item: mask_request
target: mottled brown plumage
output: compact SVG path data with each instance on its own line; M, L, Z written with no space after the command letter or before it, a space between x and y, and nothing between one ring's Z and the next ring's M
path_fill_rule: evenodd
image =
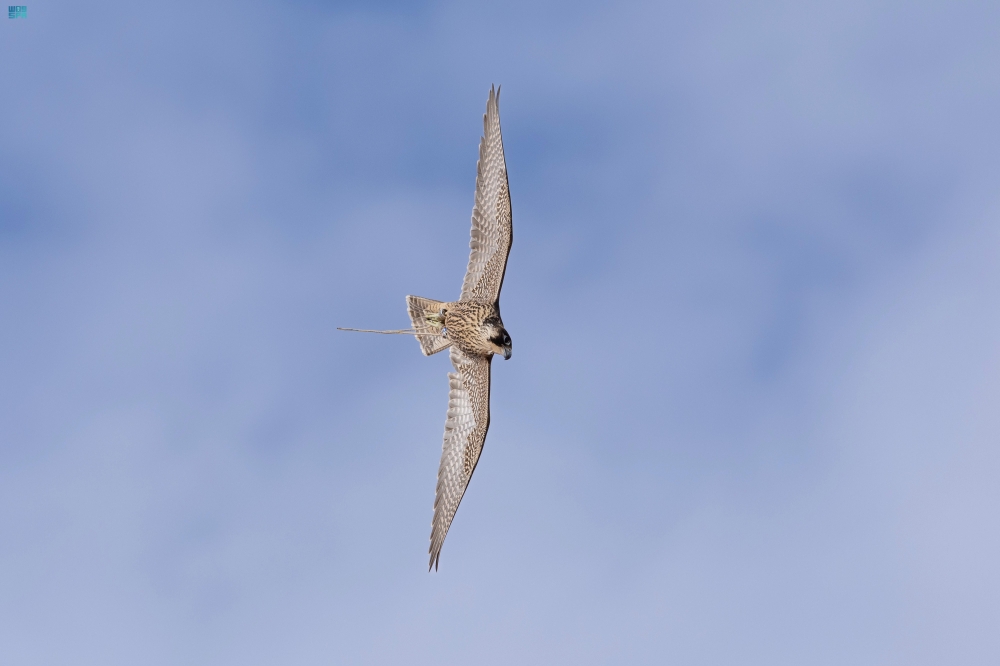
M470 258L459 301L445 302L407 295L407 306L412 326L410 330L362 332L395 333L413 333L418 340L422 353L429 356L448 348L455 373L449 373L449 402L434 506L430 550L430 568L437 568L443 543L481 454L490 422L489 400L492 356L497 353L510 358L513 345L500 316L499 299L512 240L512 214L499 120L498 91L491 88L484 118L484 133L480 143L470 245Z
M449 404L435 500L430 549L430 567L437 568L443 543L481 454L490 422L489 398L491 361L494 354L503 354L506 360L511 357L511 341L500 316L499 299L512 239L512 215L499 120L498 94L491 89L484 118L484 132L480 145L470 245L471 253L460 299L453 302L440 302L413 296L407 296L408 311L423 354L429 355L450 347L450 357L456 372L449 374Z

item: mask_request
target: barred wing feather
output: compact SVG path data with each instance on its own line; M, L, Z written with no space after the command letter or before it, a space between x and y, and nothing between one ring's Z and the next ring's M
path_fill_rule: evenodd
M430 567L437 569L441 548L478 461L483 447L489 425L490 357L468 356L453 346L450 351L450 358L457 372L449 374L450 392L442 455L439 468L430 546Z
M512 240L512 217L508 181L503 150L498 105L499 90L495 91L491 88L484 120L484 133L481 139L477 168L476 191L472 219L469 266L463 283L461 299L498 302Z

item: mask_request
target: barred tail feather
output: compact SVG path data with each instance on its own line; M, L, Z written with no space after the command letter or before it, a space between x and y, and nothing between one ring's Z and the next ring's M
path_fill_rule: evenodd
M424 355L429 356L448 348L452 343L442 335L428 335L439 333L442 328L433 324L427 319L428 315L437 315L446 303L416 296L407 296L407 306L413 329L420 334L416 336Z

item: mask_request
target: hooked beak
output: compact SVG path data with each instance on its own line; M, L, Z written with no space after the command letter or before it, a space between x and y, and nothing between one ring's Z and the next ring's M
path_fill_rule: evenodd
M511 346L505 346L504 349L503 353L504 357L505 360L509 360L512 354L512 350Z

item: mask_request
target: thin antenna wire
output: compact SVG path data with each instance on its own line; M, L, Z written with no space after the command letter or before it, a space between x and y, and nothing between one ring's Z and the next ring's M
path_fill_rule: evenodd
M374 330L347 328L337 327L337 330L357 332L362 332L384 334L404 334L422 336L441 336L441 333L423 332L417 331L413 329L385 330Z

